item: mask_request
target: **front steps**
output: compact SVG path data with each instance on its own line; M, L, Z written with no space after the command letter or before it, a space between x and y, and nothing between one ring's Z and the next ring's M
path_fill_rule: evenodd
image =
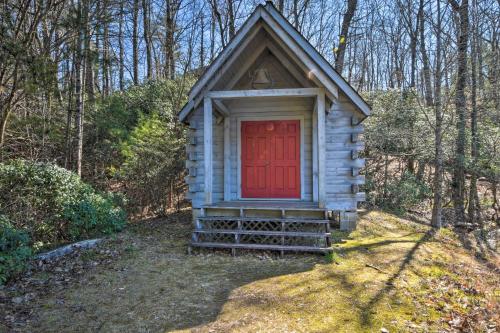
M213 206L204 207L201 211L199 216L195 218L195 228L193 232L190 248L218 248L231 249L234 256L238 249L255 250L266 250L279 251L282 255L286 252L313 252L326 253L331 251L331 242L330 223L326 210L313 206L309 207L278 204L274 206L265 203L248 206L239 205Z

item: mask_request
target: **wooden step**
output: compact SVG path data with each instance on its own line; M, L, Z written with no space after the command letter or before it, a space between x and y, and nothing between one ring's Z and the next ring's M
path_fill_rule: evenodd
M304 205L299 202L295 203L283 203L281 204L276 202L270 203L266 201L260 201L257 203L255 202L247 204L244 202L224 203L208 205L204 205L203 208L208 209L227 209L234 210L232 209L255 210L274 210L297 211L308 211L323 212L328 209L323 208L319 208L319 205Z
M320 238L327 237L331 236L331 233L327 232L322 233L320 232L297 232L275 231L269 231L247 230L238 230L216 229L195 229L194 231L195 233L216 234L223 234L246 235L254 235L277 236L302 237L316 237Z
M266 221L279 223L283 222L288 223L309 223L322 224L326 224L330 223L330 220L322 219L314 219L306 218L308 219L294 218L275 218L271 217L267 218L257 217L248 217L226 216L211 216L205 217L199 216L201 217L196 218L201 221L236 221L249 222L253 221L260 222L266 222Z
M328 247L297 246L276 245L258 244L244 244L222 243L196 242L191 242L190 246L194 247L213 248L241 249L264 250L288 251L305 252L318 252L325 253L330 252L333 250Z

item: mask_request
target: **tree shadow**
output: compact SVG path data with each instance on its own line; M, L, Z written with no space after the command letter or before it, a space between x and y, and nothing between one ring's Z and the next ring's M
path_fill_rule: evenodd
M132 230L135 236L147 242L136 251L153 252L147 255L142 253L129 264L126 280L120 279L121 288L135 288L128 301L135 305L130 310L152 331L193 330L215 322L235 291L241 287L259 281L282 276L297 274L312 270L316 265L325 263L325 258L319 255L301 254L287 254L284 259L280 259L278 254L259 251L250 252L239 250L236 257L231 256L231 250L196 249L190 256L186 253L192 230L189 213L182 212L170 214L167 218L150 219L136 223ZM267 295L263 294L254 295L250 294L235 302L246 306L265 305L272 302L266 299ZM110 329L110 323L117 321L119 310L112 310L103 320L105 324L101 326L101 332ZM113 309L122 307L123 299L113 296L107 299ZM148 260L140 269L130 267L140 260ZM134 322L127 322L131 327L125 326L124 330L138 328ZM146 319L155 317L163 320Z
M397 271L389 277L385 283L385 287L381 289L362 307L361 318L361 322L363 326L370 327L371 325L372 314L373 310L378 303L382 300L384 296L390 293L394 288L394 284L396 280L400 277L402 273L412 261L418 249L425 243L430 241L433 237L436 231L435 229L429 229L415 244L406 254Z
M191 231L190 215L188 211L171 214L166 218L148 220L136 223L119 243L124 251L124 257L111 267L98 270L87 275L88 283L72 286L69 292L56 296L67 300L62 305L52 300L46 312L40 312L41 318L46 323L34 332L53 329L60 331L145 331L166 331L179 330L206 331L207 325L212 331L231 330L226 327L219 327L225 304L245 308L260 307L266 311L276 303L285 304L316 294L320 297L332 291L332 286L341 286L342 292L340 296L359 313L363 325L370 326L372 309L393 287L393 283L412 260L417 250L423 243L431 240L433 230L429 231L419 239L411 237L420 232L409 232L402 235L342 249L346 254L355 251L372 251L379 247L399 243L417 243L406 255L397 272L388 279L386 285L366 303L361 301L366 290L351 278L366 267L360 266L348 271L337 270L321 256L289 254L282 259L264 252L254 252L231 257L229 251L201 251L193 256L186 253ZM317 269L317 273L287 278L283 288L294 291L279 296L273 291L254 289L249 285L261 280L267 288L280 281L283 276L305 273ZM251 315L236 318L238 329L243 330L253 323ZM222 317L223 325L230 325ZM278 278L270 283L264 280ZM327 278L331 283L323 283Z

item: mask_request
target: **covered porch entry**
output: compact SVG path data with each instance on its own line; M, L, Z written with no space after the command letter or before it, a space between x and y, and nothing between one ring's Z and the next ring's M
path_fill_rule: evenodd
M229 248L234 253L239 249L252 249L288 251L330 252L330 223L325 205L325 92L323 88L290 88L282 89L209 91L204 97L203 112L204 202L198 216L194 216L195 228L190 246L200 248ZM288 144L281 145L286 150L280 153L280 140L289 140ZM223 182L223 195L213 189ZM224 149L212 150L222 144ZM223 134L215 132L218 128L223 130ZM255 140L248 144L247 140Z
M293 201L297 204L307 202L318 208L325 208L325 92L323 88L290 88L282 89L208 91L204 98L203 109L204 206L208 207L223 202L270 200L278 202ZM214 184L223 183L223 196L214 194ZM223 145L223 154L213 151L214 146ZM223 129L223 135L213 132ZM224 126L209 126L214 123Z

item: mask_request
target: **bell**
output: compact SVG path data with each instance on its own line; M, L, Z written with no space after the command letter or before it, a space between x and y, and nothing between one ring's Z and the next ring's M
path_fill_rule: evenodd
M254 71L252 82L252 87L256 89L263 89L271 87L273 83L272 82L270 75L266 69L264 68L260 68Z

